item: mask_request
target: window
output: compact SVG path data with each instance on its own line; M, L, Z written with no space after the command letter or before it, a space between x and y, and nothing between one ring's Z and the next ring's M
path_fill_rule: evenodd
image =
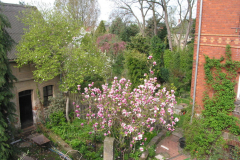
M49 97L52 97L53 95L53 85L51 85L43 87L43 91L44 101L44 105L45 107L49 105Z

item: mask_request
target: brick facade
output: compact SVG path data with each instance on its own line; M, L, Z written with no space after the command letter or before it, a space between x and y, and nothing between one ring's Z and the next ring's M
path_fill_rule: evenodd
M235 60L240 60L240 29L236 31L236 29L231 29L235 27L240 27L240 0L203 0L202 20L201 31L201 35L199 55L199 60L197 77L196 94L196 112L200 113L203 108L203 103L202 101L203 97L203 93L205 89L204 69L205 59L204 55L208 55L211 58L216 57L214 58L219 58L225 54L225 48L227 44L231 45L232 57ZM197 46L199 20L200 6L200 0L198 0L197 5L196 27L195 34L194 58L193 61L192 82L191 91L191 95L193 98L194 82L196 64ZM235 88L237 94L237 87L238 83ZM238 81L238 77L236 80ZM213 93L209 93L210 95Z

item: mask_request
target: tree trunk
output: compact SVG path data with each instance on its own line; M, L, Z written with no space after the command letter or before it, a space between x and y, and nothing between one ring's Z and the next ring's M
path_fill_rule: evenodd
M66 106L66 118L68 122L70 122L69 115L69 93L65 94L67 95Z
M154 27L154 34L156 37L157 33L157 25L155 11L155 4L153 1L152 6L153 15Z
M167 5L165 0L162 0L163 4L162 2L163 5L162 5L164 13L165 13L165 22L167 30L168 36L169 48L172 52L173 49L172 42L171 32L168 19L168 14Z
M192 1L188 0L188 6L189 14L189 18L188 27L187 28L185 37L183 47L184 49L186 47L189 34L190 34L192 23L192 9L191 2Z

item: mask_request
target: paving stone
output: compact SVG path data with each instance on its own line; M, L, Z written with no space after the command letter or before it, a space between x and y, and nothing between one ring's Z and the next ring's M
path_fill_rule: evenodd
M160 160L164 160L164 156L163 156L159 154L154 157Z
M167 137L158 143L156 150L156 154L160 154L164 156L166 158L172 158L180 155L179 151L178 147L179 149L179 143L178 141L179 139L180 138L174 135L169 135L171 136ZM165 153L169 154L169 157L166 157L162 154Z

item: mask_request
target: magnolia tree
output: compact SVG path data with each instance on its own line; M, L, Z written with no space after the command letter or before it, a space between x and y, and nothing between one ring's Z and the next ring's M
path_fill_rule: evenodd
M173 117L175 100L174 90L168 91L167 92L166 88L160 89L160 84L157 84L157 78L148 78L147 74L145 74L146 78L143 85L140 85L136 88L131 91L131 81L124 78L118 80L116 76L110 87L108 84L102 85L102 91L98 88L93 88L93 83L88 85L88 87L84 88L84 93L82 93L84 102L89 104L89 108L87 110L86 118L91 121L92 119L96 119L96 123L93 125L94 131L101 130L107 131L103 134L106 136L114 136L121 145L121 147L128 147L132 148L137 141L141 141L142 145L146 139L143 135L148 132L152 132L154 130L155 124L160 124L165 127L170 131L174 131L174 125L178 122L178 118ZM81 111L78 104L76 107L76 116L80 118ZM150 76L154 72L150 69ZM156 62L150 63L156 66ZM78 90L80 90L80 85L78 85ZM143 151L142 146L139 150ZM153 58L149 55L149 59Z

